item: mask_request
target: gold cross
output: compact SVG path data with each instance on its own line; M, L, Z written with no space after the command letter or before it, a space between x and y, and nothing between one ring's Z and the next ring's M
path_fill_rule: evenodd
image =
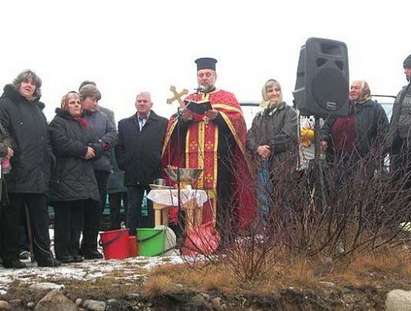
M173 94L173 97L167 99L167 104L171 104L175 101L177 101L180 105L180 106L182 109L185 105L182 99L183 96L188 94L188 90L187 89L183 89L181 92L177 92L176 87L172 85L171 87L170 85L170 90Z

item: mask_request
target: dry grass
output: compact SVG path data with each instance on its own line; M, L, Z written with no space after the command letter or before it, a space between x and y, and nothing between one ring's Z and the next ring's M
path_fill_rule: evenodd
M181 284L186 289L196 289L208 291L213 290L227 291L237 286L234 276L225 264L211 265L204 265L202 266L198 265L194 268L190 267L187 265L181 264L183 265L163 265L154 269L149 279L162 276L166 276L170 278L174 284Z
M176 288L172 281L170 277L163 275L159 275L157 276L153 276L148 280L146 282L143 287L143 291L144 295L149 297L153 297L175 290Z
M293 260L292 262L284 260L272 267L257 280L239 283L226 264L222 263L214 265L205 265L196 269L191 268L186 265L165 265L153 270L145 287L155 288L157 294L165 291L169 291L171 287L177 288L174 284L181 284L183 289L206 291L215 290L226 293L251 291L255 294L268 294L277 289L288 287L314 288L321 288L324 281L331 282L339 286L351 285L355 287L368 286L390 287L394 284L399 284L404 288L411 288L411 256L409 252L402 252L398 254L392 250L384 253L360 256L342 268L341 263L335 264L331 262L317 261L310 261L301 258ZM160 290L163 285L164 291Z
M394 250L388 251L389 250L375 254L370 254L356 257L350 264L350 265L340 272L329 276L331 277L335 276L348 283L362 285L369 283L370 281L374 283L385 283L390 280L394 281L399 280L403 280L407 282L411 282L411 255L408 251Z
M314 269L311 263L304 259L300 258L290 265L283 267L282 279L292 281L293 285L302 286L309 286L318 280L314 277L315 273Z
M199 291L203 292L214 291L228 295L237 293L244 294L250 293L254 295L270 296L279 289L291 287L317 290L328 286L322 282L334 282L337 291L347 287L377 287L383 290L388 290L396 288L411 290L411 255L409 251L399 250L386 250L377 254L370 254L355 257L352 261L343 266L320 258L309 261L303 258L292 259L284 257L275 265L271 266L269 270L256 280L245 282L238 282L234 274L226 263L197 265L193 268L185 264L176 265L168 264L157 267L147 276L131 280L121 278L125 271L118 270L114 271L108 276L91 281L61 280L54 279L44 280L64 284L68 297L73 300L79 297L86 299L99 299L106 297L122 299L131 293L142 293L149 298L168 293L175 293L183 291ZM19 297L25 302L32 301L38 301L41 297L34 297L32 292L27 290L27 285L16 282L10 285L10 290L5 299Z

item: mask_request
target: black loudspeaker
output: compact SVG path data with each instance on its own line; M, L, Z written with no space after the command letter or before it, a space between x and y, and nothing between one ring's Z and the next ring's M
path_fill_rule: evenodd
M346 44L342 42L333 40L317 38L311 38L306 41L305 45L301 47L297 71L297 76L295 88L293 93L296 107L303 116L313 116L325 118L329 116L344 116L348 115L349 109L348 105L349 85L349 78L348 55Z

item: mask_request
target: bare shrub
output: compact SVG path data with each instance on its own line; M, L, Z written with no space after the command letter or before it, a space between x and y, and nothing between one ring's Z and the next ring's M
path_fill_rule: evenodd
M372 251L384 245L392 247L407 238L408 234L403 227L403 223L409 220L411 215L410 193L401 180L394 181L391 175L385 174L378 165L381 158L376 151L366 158L360 158L353 154L351 159L339 159L344 162L332 162L327 164L323 162L317 162L311 171L303 173L291 183L279 179L272 194L271 218L279 232L275 233L284 236L283 243L291 254L308 257L317 256L326 256L336 259L356 253L363 253Z
M204 245L193 243L194 251L201 256L201 260L211 263L222 262L226 263L238 280L245 282L257 280L281 260L293 261L299 258L323 265L330 262L339 262L347 267L357 256L372 253L380 248L393 249L406 243L410 233L404 227L411 218L411 194L407 186L409 175L399 177L394 171L389 172L384 168L382 147L377 145L367 157L361 157L354 152L349 157L327 162L321 160L313 161L307 170L295 171L295 158L286 159L279 163L271 173L272 188L267 188L270 209L266 218L259 214L243 228L239 226L241 210L249 207L249 202L236 201L237 195L232 196L230 201L219 202L216 227L221 240L218 250L210 252L204 251ZM237 188L238 192L255 191L255 185L250 182L249 187ZM247 176L237 175L234 180L243 179ZM208 236L204 236L203 244L207 243ZM243 173L232 170L236 174Z

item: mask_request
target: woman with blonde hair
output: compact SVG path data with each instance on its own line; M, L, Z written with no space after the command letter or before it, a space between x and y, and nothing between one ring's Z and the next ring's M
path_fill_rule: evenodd
M73 91L68 93L62 98L61 107L56 109L56 115L49 126L51 143L56 159L56 166L51 178L50 205L54 206L55 214L55 250L56 256L62 263L77 262L84 260L80 253L80 235L83 224L84 210L91 201L99 201L99 194L96 179L91 161L101 153L101 148L95 143L97 140L88 128L88 123L83 117L79 94Z
M247 135L247 148L256 162L257 184L257 196L260 215L263 221L267 220L270 210L271 196L278 176L284 176L285 171L279 172L283 170L295 169L297 164L296 160L298 144L298 137L297 114L294 109L286 104L283 100L281 86L278 81L270 78L264 85L262 89L262 99L261 106L263 110L257 113L252 123L252 126Z

